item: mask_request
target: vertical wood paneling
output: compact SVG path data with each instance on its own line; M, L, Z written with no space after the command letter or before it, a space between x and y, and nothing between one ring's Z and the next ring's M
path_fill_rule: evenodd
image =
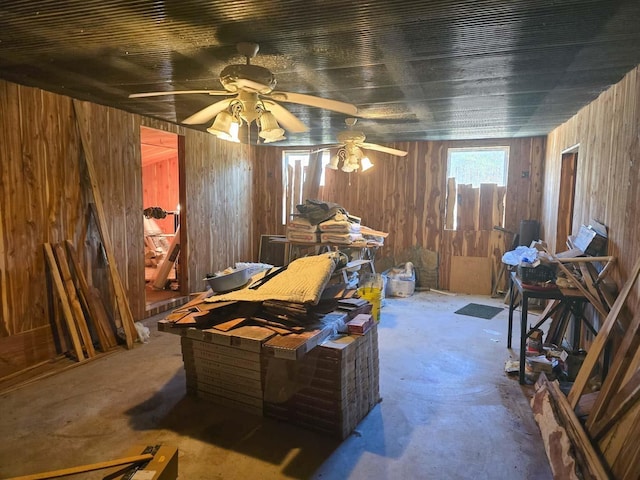
M367 152L375 167L365 172L347 174L340 171L327 170L321 199L340 204L350 212L361 217L363 224L389 233L384 246L378 253L376 262L383 266L391 266L414 249L439 252L439 288L448 288L450 257L455 255L492 257L494 274L500 265L505 246L505 235L491 231L478 231L474 222L469 231L453 232L444 229L447 149L451 147L490 146L510 146L510 156L508 177L510 183L505 195L505 208L506 228L517 231L520 221L540 214L545 138L525 138L519 139L446 142L402 142L390 146L410 152L406 157L401 158L377 152ZM261 234L284 234L280 219L281 199L283 188L281 175L273 173L281 171L282 147L256 147L256 173L254 177L255 232L253 242L256 252ZM274 202L278 202L276 207L278 213L274 215Z
M638 168L640 124L638 116L640 97L639 73L637 67L592 103L582 109L570 120L550 133L545 155L544 189L541 218L545 237L553 249L560 248L556 244L556 217L558 206L558 190L561 174L560 166L562 151L579 143L576 179L576 190L573 221L573 231L595 218L609 227L608 253L618 258L617 267L611 273L620 286L631 266L640 255L640 223L637 218L640 199L637 192L640 181L640 172Z
M76 245L88 278L101 292L109 311L113 304L106 280L106 272L94 221L89 221L86 175L71 98L0 81L0 259L0 362L7 367L0 376L48 359L56 353L50 329L53 312L49 311L47 286L42 245L45 241L54 244L69 239ZM193 289L202 289L204 273L255 258L252 248L253 222L251 148L219 141L210 135L93 104L81 103L89 134L88 142L94 157L110 233L116 255L117 267L123 279L134 319L142 319L145 313L142 168L140 154L140 125L185 135L184 166L180 181L185 191L185 214L191 215L184 236L185 251L181 253Z

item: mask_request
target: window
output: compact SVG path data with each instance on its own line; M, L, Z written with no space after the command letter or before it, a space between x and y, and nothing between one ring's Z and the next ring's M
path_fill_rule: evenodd
M295 213L295 209L296 205L303 203L305 199L303 198L304 186L311 157L313 154L308 150L285 150L283 153L283 211L282 224L286 225L290 217L291 213ZM319 187L323 187L325 183L325 168L328 164L330 159L330 152L327 150L319 153L322 164Z
M456 230L490 230L495 226L504 226L504 200L506 189L508 166L509 147L485 147L481 148L448 148L447 169L447 188L445 218L445 228Z

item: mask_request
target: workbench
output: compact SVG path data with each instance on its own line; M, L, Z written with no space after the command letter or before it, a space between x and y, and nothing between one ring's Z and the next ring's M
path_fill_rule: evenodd
M581 320L593 334L597 333L593 326L584 315L584 306L590 301L577 289L561 289L556 286L540 287L523 283L521 278L515 272L511 272L510 283L510 289L507 348L511 349L512 343L513 319L513 312L517 306L516 297L521 297L520 340L519 363L519 384L525 384L525 364L526 342L530 335L550 318L554 318L544 344L560 344L572 314L574 318L574 328L579 329ZM528 303L531 298L536 299L553 300L553 305L546 309L543 315L534 326L528 328ZM576 332L573 337L578 337Z

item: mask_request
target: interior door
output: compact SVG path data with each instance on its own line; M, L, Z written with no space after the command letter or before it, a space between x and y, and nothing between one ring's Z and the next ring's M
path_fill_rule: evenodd
M556 237L556 252L566 251L566 247L567 237L571 234L573 219L575 192L578 151L576 150L562 154L561 171L557 222Z

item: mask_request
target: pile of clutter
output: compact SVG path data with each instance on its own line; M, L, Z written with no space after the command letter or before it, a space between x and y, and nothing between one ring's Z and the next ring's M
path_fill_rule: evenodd
M532 332L527 340L525 355L525 375L532 381L536 380L540 373L544 372L548 379L552 380L556 379L569 382L574 381L578 371L586 355L586 351L580 350L573 352L553 345L549 346L544 345L543 340L543 330L537 329Z
M304 204L296 205L297 213L289 222L287 226L287 239L292 242L307 243L328 243L355 246L381 246L387 234L369 228L361 224L361 218L350 214L340 205L333 203L307 199Z

